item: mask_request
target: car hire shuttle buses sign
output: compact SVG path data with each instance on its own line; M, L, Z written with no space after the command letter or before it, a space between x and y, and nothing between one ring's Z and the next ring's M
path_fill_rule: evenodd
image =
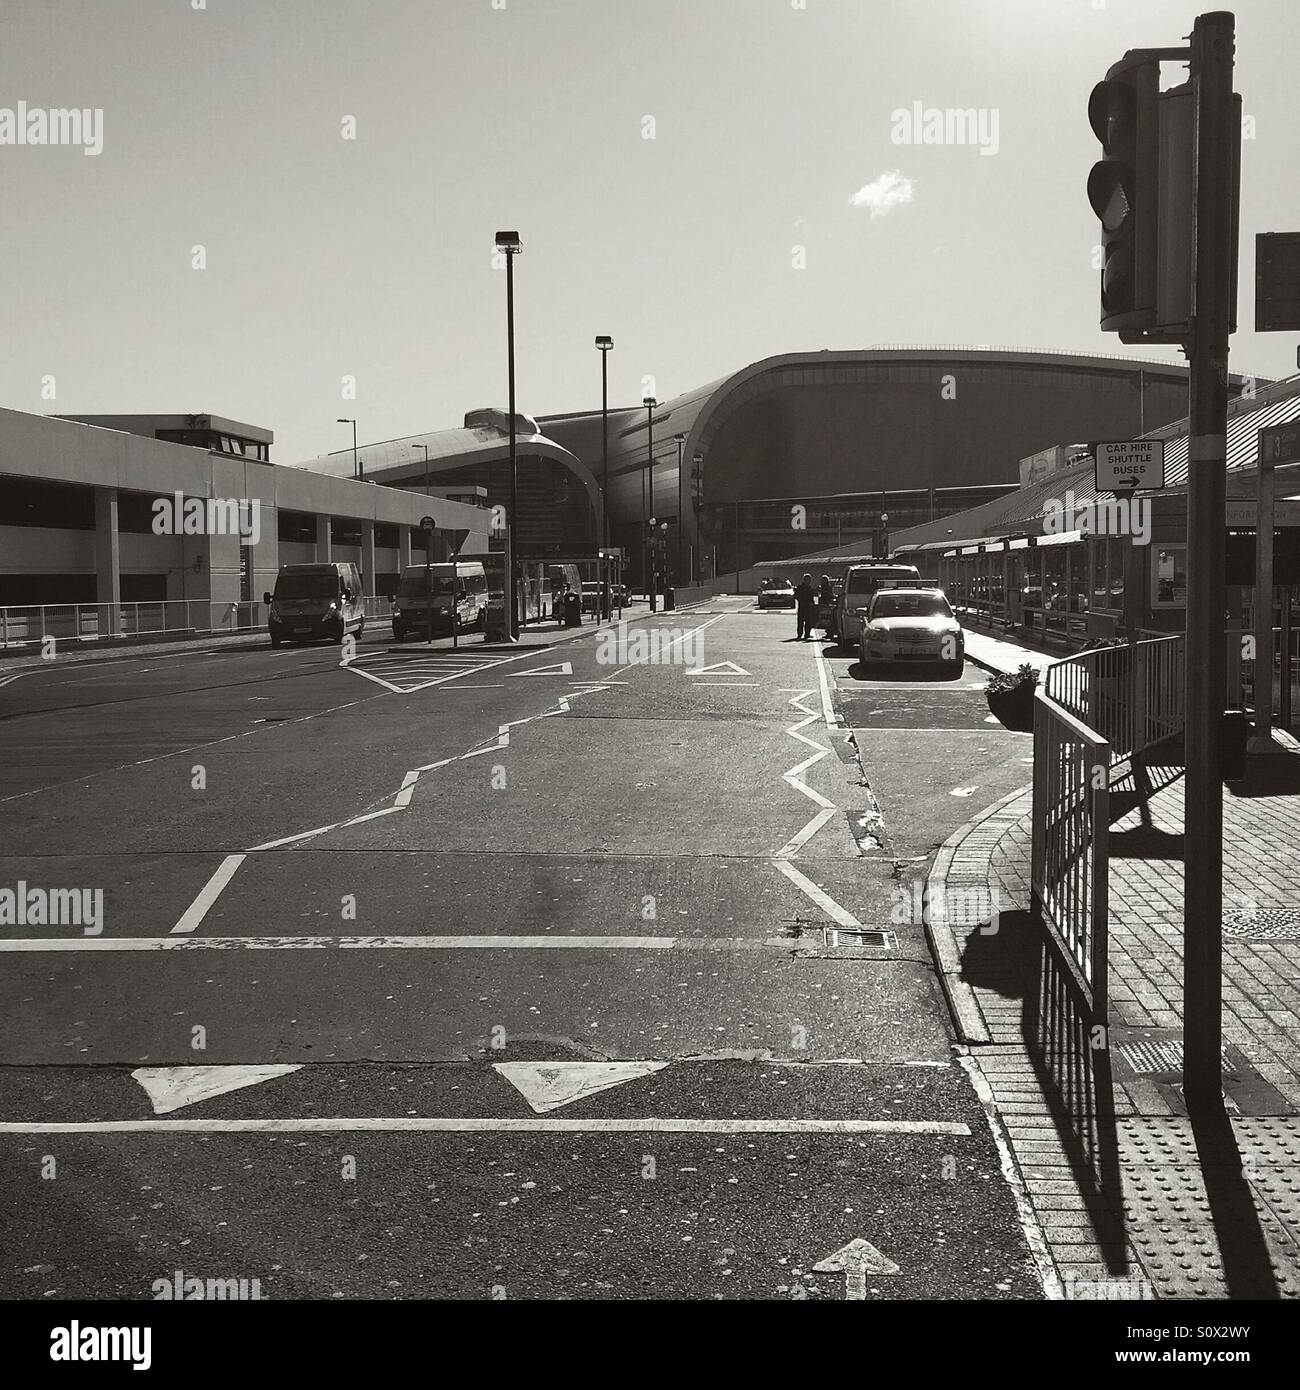
M1095 480L1099 491L1123 494L1131 491L1164 488L1164 444L1162 440L1143 440L1130 442L1101 442L1096 445L1095 460Z

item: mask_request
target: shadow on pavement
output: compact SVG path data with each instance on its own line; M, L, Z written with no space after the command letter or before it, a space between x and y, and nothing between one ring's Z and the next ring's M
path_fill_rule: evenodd
M1228 791L1235 797L1245 799L1300 795L1300 754L1283 750L1274 744L1274 750L1265 756L1246 756L1246 777L1228 784Z
M963 978L974 986L1022 1000L1021 1035L1037 1082L1088 1217L1100 1261L1116 1278L1128 1275L1129 1267L1109 1052L1104 1032L1098 1033L1071 973L1064 969L1028 910L1001 913L996 934L971 933L963 950Z

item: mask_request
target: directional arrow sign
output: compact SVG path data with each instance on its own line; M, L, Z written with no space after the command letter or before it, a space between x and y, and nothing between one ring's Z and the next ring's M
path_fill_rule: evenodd
M892 1275L900 1272L899 1268L866 1240L856 1239L814 1266L816 1272L844 1272L846 1277L846 1301L864 1301L866 1297L866 1274Z
M554 665L509 673L507 675L515 677L546 675L572 675L572 666L570 662L566 661Z
M644 1062L614 1062L504 1063L495 1064L494 1069L518 1089L537 1114L546 1113L581 1098L656 1072L669 1065L663 1061Z
M704 667L696 668L687 668L685 674L690 675L696 675L717 672L742 676L749 676L750 672L730 660Z
M300 1065L200 1065L195 1066L153 1067L140 1068L130 1073L149 1095L155 1114L164 1114L223 1093L257 1084L300 1069Z

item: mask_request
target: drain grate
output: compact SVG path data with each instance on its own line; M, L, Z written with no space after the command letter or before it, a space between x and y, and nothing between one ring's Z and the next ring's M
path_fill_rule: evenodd
M1125 1041L1116 1044L1116 1051L1127 1066L1135 1075L1152 1075L1174 1072L1181 1073L1184 1063L1184 1045L1181 1040L1159 1039ZM1225 1048L1221 1053L1222 1068L1225 1074L1235 1074L1237 1069Z
M1267 908L1263 909L1228 909L1223 914L1223 934L1225 938L1236 940L1300 940L1300 910L1292 908Z

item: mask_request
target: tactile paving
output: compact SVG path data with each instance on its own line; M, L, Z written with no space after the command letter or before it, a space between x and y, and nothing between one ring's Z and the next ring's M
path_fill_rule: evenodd
M1190 1119L1124 1120L1117 1125L1126 1229L1148 1278L1161 1298L1300 1297L1300 1121L1288 1118L1235 1119L1231 1129L1236 1142L1221 1141L1199 1149Z
M1235 940L1300 940L1300 909L1288 908L1270 908L1250 909L1226 909L1223 914L1222 923L1224 937Z

